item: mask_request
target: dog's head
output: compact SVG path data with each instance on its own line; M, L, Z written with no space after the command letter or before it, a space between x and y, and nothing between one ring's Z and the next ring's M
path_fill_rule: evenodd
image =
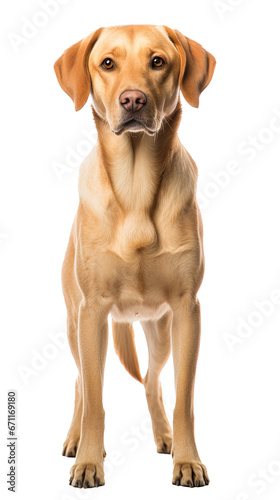
M124 26L99 29L86 38L70 47L55 63L55 71L61 87L73 100L77 111L83 107L92 92L94 111L100 118L108 123L111 130L117 135L125 131L143 131L152 135L160 129L163 120L173 112L178 102L180 88L185 99L194 107L198 107L200 94L211 81L216 63L215 58L200 45L184 36L179 32L163 26Z

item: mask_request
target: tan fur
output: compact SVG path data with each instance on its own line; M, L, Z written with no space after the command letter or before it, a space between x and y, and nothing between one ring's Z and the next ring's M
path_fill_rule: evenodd
M142 383L143 382L138 361L134 339L134 334L132 324L128 323L118 323L114 321L112 322L113 332L113 336L115 348L118 355L122 363L130 374L137 380Z
M204 266L201 219L196 200L197 167L180 142L177 132L181 116L180 90L191 105L198 106L199 96L212 79L216 59L199 45L178 32L162 26L123 26L100 29L66 51L54 65L59 83L74 102L77 110L83 106L91 92L93 101L93 113L98 133L98 144L81 166L79 184L80 203L71 233L62 272L63 288L68 314L68 339L80 374L76 384L75 412L62 453L67 456L76 456L76 464L72 467L70 482L73 486L90 487L104 484L104 411L102 401L103 377L108 337L107 318L110 312L113 319L113 331L116 350L122 362L131 375L144 384L157 450L164 453L172 453L174 462L173 483L188 486L203 486L209 482L205 466L200 461L194 438L193 394L200 335L200 308L196 295L202 281ZM163 405L159 375L169 356L171 337L175 372L176 402L174 411L173 436ZM147 101L136 121L125 124L123 110L119 100L120 94L129 89L138 89L146 95ZM135 320L141 321L149 349L149 364L146 376L142 379L136 354L132 325ZM166 64L158 70L152 66L153 57L162 57ZM107 71L101 64L106 57L114 61L113 70Z

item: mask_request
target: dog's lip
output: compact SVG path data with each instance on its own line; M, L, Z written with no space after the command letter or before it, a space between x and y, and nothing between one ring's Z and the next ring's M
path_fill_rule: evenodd
M140 119L135 117L130 117L122 122L117 129L113 130L113 132L117 135L119 135L123 130L127 128L131 125L138 125L148 132L150 134L154 134L156 131L153 130L148 127L143 120Z

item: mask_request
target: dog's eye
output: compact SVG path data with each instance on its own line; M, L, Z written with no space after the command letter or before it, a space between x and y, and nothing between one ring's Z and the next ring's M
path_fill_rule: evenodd
M108 58L107 58L103 60L102 64L101 64L104 69L112 69L114 67L114 63L112 59Z
M165 61L160 57L154 57L152 61L152 67L155 68L159 68L165 65Z

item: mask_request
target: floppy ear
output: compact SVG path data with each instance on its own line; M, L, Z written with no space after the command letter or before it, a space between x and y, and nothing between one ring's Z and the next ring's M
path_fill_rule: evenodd
M68 48L56 62L54 66L55 72L59 83L62 88L71 98L74 102L76 111L80 110L85 104L88 98L91 88L91 83L88 65L88 61L90 53L102 30L102 27L84 39Z
M176 47L180 55L181 60L181 64L179 80L181 90L184 97L191 106L198 107L199 105L199 97L202 91L207 87L211 80L213 75L216 63L215 57L208 52L199 44L183 35L178 31L165 27L169 36L169 37Z

